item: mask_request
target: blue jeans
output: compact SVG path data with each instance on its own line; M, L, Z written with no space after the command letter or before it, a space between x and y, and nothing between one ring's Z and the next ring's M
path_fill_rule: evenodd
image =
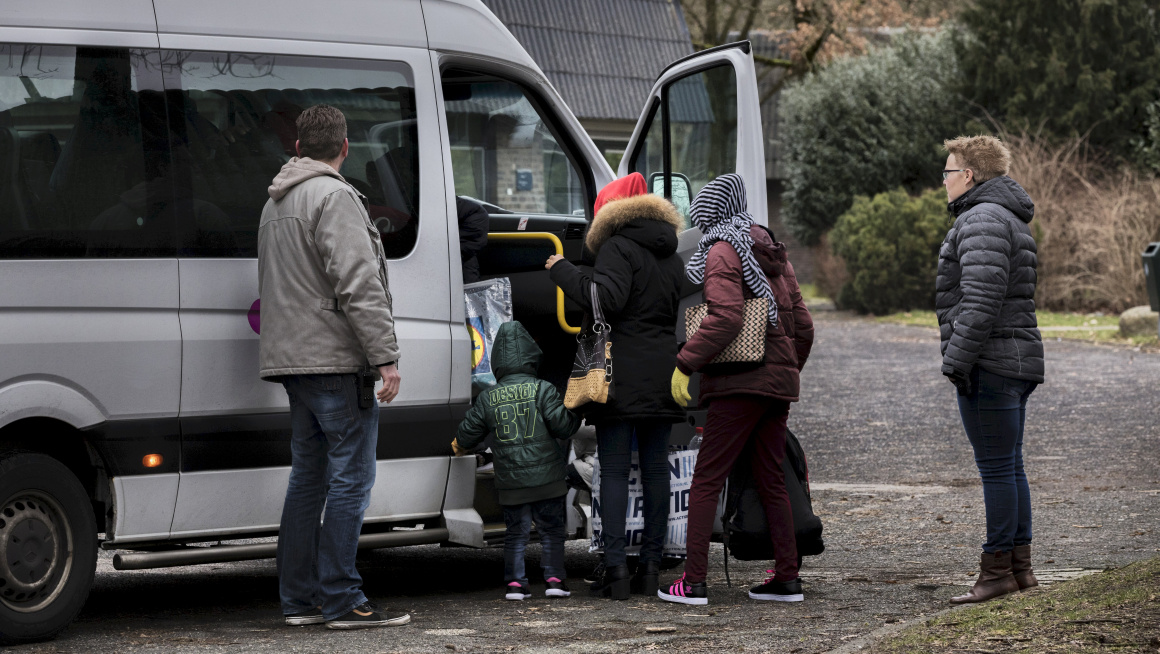
M644 532L641 540L640 561L661 561L667 528L670 499L668 452L672 423L657 421L613 421L600 423L596 427L600 468L600 513L602 520L602 539L606 566L612 567L626 564L626 523L632 436L636 435L643 491Z
M507 529L504 542L504 584L515 581L527 586L528 582L525 566L525 552L533 520L540 536L542 551L541 563L545 580L554 577L563 582L566 578L564 562L565 523L565 496L517 505L506 505L502 507Z
M282 612L288 616L320 606L326 620L340 617L365 601L355 558L364 515L375 479L379 409L377 403L369 409L359 409L357 395L357 376L353 374L289 375L282 379L290 401L292 466L280 524L277 557Z
M1032 537L1032 520L1029 488L1024 469L1022 450L1027 399L1038 385L1034 382L1005 377L988 372L976 366L971 375L972 394L958 397L959 408L965 430L972 446L983 485L987 530L983 551L989 553L1010 551L1014 546L1030 544Z

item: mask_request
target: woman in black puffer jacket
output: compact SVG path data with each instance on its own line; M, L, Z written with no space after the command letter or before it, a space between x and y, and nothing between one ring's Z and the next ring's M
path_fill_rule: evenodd
M591 276L557 255L547 261L551 279L570 298L591 314L590 282L597 284L601 307L611 327L614 399L607 404L583 406L584 418L596 427L600 465L601 497L605 573L592 587L593 592L627 600L630 586L647 595L655 595L668 518L669 496L668 444L672 425L685 419L685 412L672 398L670 386L677 355L675 330L684 265L677 251L678 231L684 223L674 206L663 198L648 193L643 175L635 173L610 183L599 193L585 245L597 256ZM636 437L644 499L644 524L637 577L630 581L625 556L631 441Z
M951 599L952 603L978 602L1038 584L1031 570L1031 503L1022 454L1026 402L1036 386L1044 381L1044 351L1035 313L1036 245L1029 226L1034 214L1034 203L1018 183L1007 176L1011 156L1004 145L991 136L961 137L944 143L949 154L944 175L950 211L957 217L940 250L936 288L936 306L941 334L943 358L942 371L957 388L959 409L983 483L987 528L978 580L969 593Z

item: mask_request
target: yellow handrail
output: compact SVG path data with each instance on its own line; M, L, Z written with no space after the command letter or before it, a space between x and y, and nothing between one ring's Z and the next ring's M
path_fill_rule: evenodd
M550 240L554 246L556 254L563 255L563 244L556 235L546 232L492 232L488 234L489 240ZM563 331L572 334L580 333L581 328L568 325L565 318L565 298L562 290L557 286L557 306L556 310L558 323Z

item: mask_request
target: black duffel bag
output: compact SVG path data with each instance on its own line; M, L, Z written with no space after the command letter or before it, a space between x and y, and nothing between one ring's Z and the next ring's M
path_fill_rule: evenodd
M752 471L753 451L754 444L752 438L735 464L728 480L725 509L722 515L726 578L728 582L728 559L730 554L740 561L774 560L774 549L770 538L766 516ZM809 489L807 460L800 443L795 435L787 429L786 440L786 453L782 466L793 515L799 567L802 557L821 554L825 549L822 537L823 523L813 512Z

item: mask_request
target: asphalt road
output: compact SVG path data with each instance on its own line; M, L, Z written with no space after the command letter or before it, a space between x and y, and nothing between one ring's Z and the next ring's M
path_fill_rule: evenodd
M502 551L427 546L372 552L360 561L368 594L383 604L410 610L414 621L405 627L344 633L317 627L284 627L280 620L274 564L266 561L126 573L111 570L111 559L103 555L90 599L77 622L54 641L12 648L11 652L300 651L435 652L673 651L827 652L883 626L945 609L947 598L971 583L983 534L982 494L970 449L959 423L953 389L939 374L938 334L930 329L877 324L826 313L818 316L817 345L803 377L803 401L793 409L790 422L809 455L815 509L825 521L827 552L808 559L802 573L807 601L792 606L749 601L744 588L763 579L763 565L731 563L734 587L726 588L719 544L711 558L709 607L687 607L636 596L626 603L591 599L580 593L564 601L537 597L522 604L501 600ZM1041 580L1049 582L1157 555L1160 550L1160 427L1160 355L1053 340L1047 344L1047 383L1034 392L1029 405L1025 451L1035 510L1034 558ZM580 542L572 542L567 555L568 574L577 580L596 562ZM538 566L538 545L529 550L529 566Z

